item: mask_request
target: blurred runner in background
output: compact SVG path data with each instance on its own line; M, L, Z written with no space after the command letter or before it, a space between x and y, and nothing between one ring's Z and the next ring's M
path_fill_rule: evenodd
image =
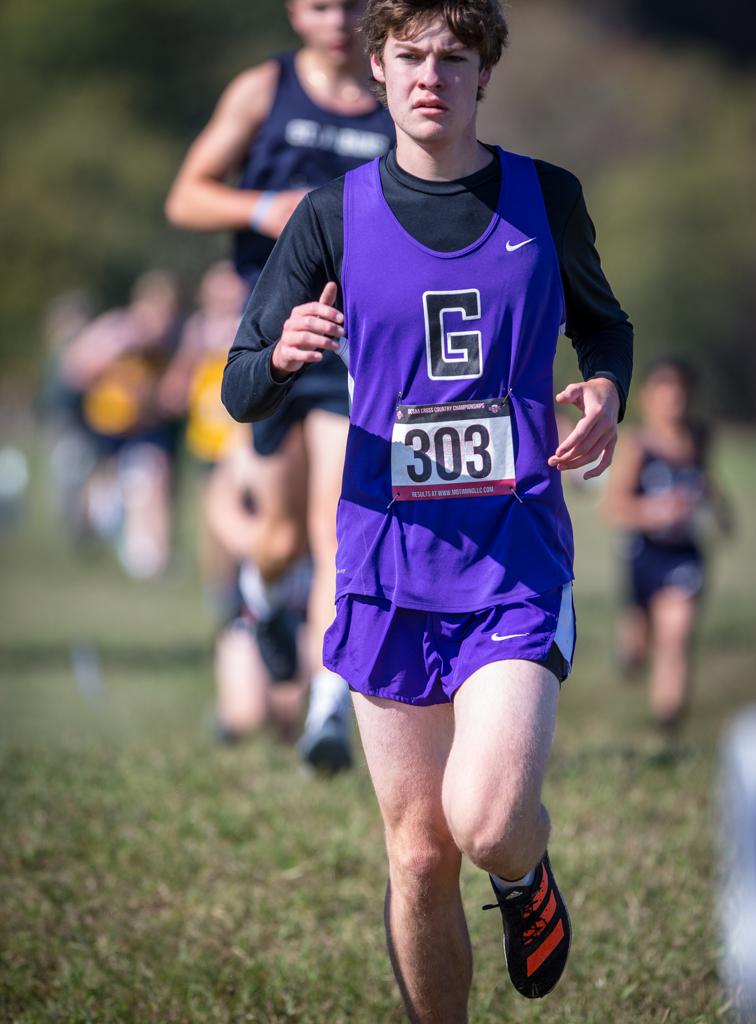
M300 680L278 680L275 694L270 693L271 677L260 658L254 639L255 617L244 600L243 589L254 592L255 570L248 562L257 534L256 468L260 460L253 452L250 432L233 421L221 403L221 382L228 350L237 328L247 288L230 261L217 261L206 270L198 289L198 308L187 320L176 353L160 385L160 404L174 417L186 417L185 443L187 452L206 472L199 517L199 564L206 595L218 619L219 631L215 646L215 671L218 735L223 742L232 742L254 731L271 716L285 738L291 739L301 711L302 686ZM301 586L301 571L294 593L294 606L288 608L293 632L302 618L309 588Z
M210 469L220 461L231 448L236 425L223 407L220 397L222 376L228 351L239 323L241 307L246 295L245 285L238 277L230 261L218 261L207 269L200 282L197 294L197 309L188 317L181 333L177 349L161 381L159 396L162 407L174 418L186 418L186 447L189 454L200 464Z
M61 294L51 301L45 314L44 333L46 348L46 361L38 399L39 410L46 427L50 456L50 474L56 508L70 540L76 545L88 540L89 531L85 505L86 483L96 464L98 453L96 442L82 424L80 414L80 393L68 385L63 376L62 365L65 351L95 314L92 299L87 292L80 290Z
M234 258L237 270L252 289L286 222L306 192L387 151L395 136L391 119L369 90L369 69L354 29L365 5L359 0L291 0L286 6L293 29L305 43L296 53L285 53L237 76L225 90L210 121L190 149L167 198L166 213L178 227L195 230L230 230L235 232ZM345 681L322 666L322 636L332 617L335 588L335 521L348 423L348 400L345 367L332 353L327 353L318 368L296 383L272 416L254 426L254 446L259 457L258 526L252 558L263 582L257 593L257 642L273 679L291 679L298 671L296 639L289 625L280 581L309 548L315 567L308 614L311 685L310 706L300 747L303 758L313 766L335 771L351 764L349 696Z
M223 742L233 742L250 734L269 721L274 726L280 739L291 741L297 737L305 690L302 677L283 679L273 677L262 659L254 637L261 582L257 568L249 559L249 551L254 548L259 521L257 516L260 460L252 448L247 430L234 434L234 442L224 459L213 470L205 491L202 511L206 543L214 545L233 566L233 574L225 591L225 619L215 649L218 737ZM304 558L291 569L280 584L280 600L287 627L296 640L304 623L311 580L310 559Z
M111 310L95 318L61 353L61 375L67 386L79 394L79 420L97 446L97 464L86 482L85 505L87 519L96 534L115 539L118 556L125 571L134 578L149 579L163 572L170 557L172 473L178 425L166 418L161 410L158 395L161 377L170 359L180 332L180 294L176 279L167 271L155 269L140 275L133 287L129 306Z
M732 524L728 507L713 479L710 467L710 432L704 423L696 419L692 409L695 381L691 367L684 360L663 356L646 368L639 397L641 420L635 431L626 431L619 444L607 496L607 513L612 522L626 531L623 555L626 606L618 623L618 655L624 670L639 668L649 654L651 659L650 699L653 718L664 731L675 730L687 707L691 680L691 643L706 579L705 543L718 532L729 532Z

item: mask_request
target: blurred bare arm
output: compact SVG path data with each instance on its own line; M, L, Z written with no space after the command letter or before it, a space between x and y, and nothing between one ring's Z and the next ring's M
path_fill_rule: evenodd
M713 515L715 526L723 536L732 536L736 531L736 522L732 503L729 497L723 490L717 477L712 470L712 459L711 455L712 441L709 436L706 443L705 458L707 498Z
M721 489L717 481L711 480L709 484L709 495L717 527L723 536L730 537L735 535L737 525L732 504L729 498Z
M99 316L82 330L80 334L66 347L61 358L61 371L67 384L77 390L87 390L94 382L114 360L134 348L139 347L140 339L136 334L134 321L125 310L113 310Z
M201 333L196 313L187 322L181 335L179 345L161 380L158 395L159 404L162 410L172 415L182 415L187 408L192 378L202 355L201 346Z
M168 220L177 227L196 231L240 230L249 227L252 214L263 193L257 190L240 189L228 183L229 177L241 167L246 153L260 126L269 113L275 93L278 77L278 62L269 61L236 77L224 91L209 122L191 146L179 170L166 199L165 210ZM258 231L276 239L304 193L297 190L278 192L272 203L268 205Z

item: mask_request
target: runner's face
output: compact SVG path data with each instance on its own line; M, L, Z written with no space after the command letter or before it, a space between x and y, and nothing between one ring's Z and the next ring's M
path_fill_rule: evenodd
M336 66L352 63L361 55L361 44L356 36L357 23L364 12L365 0L290 0L287 5L290 21L294 30L308 47L317 51Z
M248 290L244 282L236 273L230 263L223 261L211 266L203 276L199 286L198 297L199 303L206 312L221 315L238 315L243 306L245 294Z
M646 381L641 392L642 405L645 418L651 423L677 423L683 420L688 413L689 395L685 382L679 372L673 367L662 367L653 373Z
M459 41L441 18L422 23L414 34L405 40L389 35L381 59L371 55L371 69L376 80L385 84L389 110L398 129L420 144L447 143L474 131L478 88L487 84L490 78L490 70L481 70L479 54Z

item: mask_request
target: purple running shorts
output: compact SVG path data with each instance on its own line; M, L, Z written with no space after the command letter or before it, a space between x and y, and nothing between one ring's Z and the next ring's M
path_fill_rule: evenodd
M381 598L345 594L336 603L336 618L324 636L324 666L342 676L353 690L369 696L381 697L419 706L449 703L462 683L481 667L498 661L519 659L537 662L549 668L561 682L569 674L575 646L575 619L571 582L537 595L470 613L442 613L398 607Z

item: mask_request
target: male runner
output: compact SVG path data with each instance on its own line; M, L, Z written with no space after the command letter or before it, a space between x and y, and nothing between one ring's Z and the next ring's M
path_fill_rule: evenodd
M707 541L731 531L733 525L728 503L718 486L712 468L711 433L707 424L696 415L694 372L685 360L662 355L644 370L639 398L640 424L625 435L617 453L607 495L606 511L610 520L625 531L622 556L625 606L618 627L618 652L624 669L639 669L650 655L649 695L653 720L662 733L673 738L687 712L692 682L692 643L706 587Z
M68 387L77 394L80 423L96 447L97 459L86 485L88 516L98 534L116 539L117 555L126 573L136 579L153 579L166 569L170 558L172 481L179 424L162 408L159 399L160 380L174 351L181 330L180 289L173 274L156 268L141 274L132 287L129 305L100 314L68 344L61 356L61 374Z
M370 92L368 64L353 31L365 0L288 0L290 23L305 44L297 53L285 53L237 76L226 89L209 123L192 146L175 180L166 204L167 215L177 226L197 230L234 230L236 269L252 287L256 282L280 232L306 192L388 150L394 136L392 121ZM250 554L266 586L259 594L257 640L273 678L283 680L296 676L296 642L288 627L279 583L309 545L315 568L308 614L312 679L310 708L300 748L305 759L315 766L336 769L351 763L348 736L348 691L343 679L322 667L321 638L332 616L336 509L347 430L348 400L344 364L328 353L315 372L296 382L273 416L254 427L254 444L261 461L258 543ZM229 177L240 172L239 181L229 186ZM269 277L268 290L277 286Z
M214 642L217 738L224 743L235 742L257 729L267 718L276 698L269 699L270 680L268 670L260 664L253 623L240 590L240 571L248 559L257 524L254 467L260 460L253 452L249 429L233 421L221 403L221 381L229 347L237 329L247 288L230 261L216 261L204 272L197 290L197 308L186 320L175 355L161 380L159 397L163 408L177 418L186 418L185 443L187 453L206 471L199 502L198 529L199 566L206 600L216 615L218 628ZM279 692L291 690L294 681L277 680ZM298 717L302 700L286 702ZM287 735L296 723L285 721ZM301 686L296 684L297 698L301 698Z
M545 853L550 825L540 794L553 735L560 682L569 672L574 643L571 531L558 471L599 463L585 475L600 475L610 463L631 374L632 330L603 276L579 182L565 170L483 145L476 140L476 106L508 35L497 0L370 0L363 25L373 71L397 127L397 150L306 196L284 231L245 313L224 377L224 401L235 418L253 418L273 412L304 368L337 349L349 365L352 408L338 520L337 617L325 637L325 662L349 681L365 752L386 828L389 868L386 914L390 956L411 1021L466 1022L472 960L459 889L461 852L489 873L503 919L508 970L517 990L530 999L550 992L564 969L570 942L570 922ZM585 377L556 396L583 412L575 430L557 447L551 365L564 319Z
M216 721L218 739L224 743L233 743L250 736L265 724L271 724L282 741L293 742L298 738L306 690L303 679L274 680L262 661L254 636L256 594L260 584L256 566L248 561L248 553L252 548L257 527L257 482L260 459L253 451L249 432L233 422L237 433L225 458L215 466L203 497L202 509L207 549L214 545L223 556L234 563L235 575L226 591L226 616L215 645ZM304 621L311 577L310 560L304 559L287 574L282 584L282 595L293 631Z

